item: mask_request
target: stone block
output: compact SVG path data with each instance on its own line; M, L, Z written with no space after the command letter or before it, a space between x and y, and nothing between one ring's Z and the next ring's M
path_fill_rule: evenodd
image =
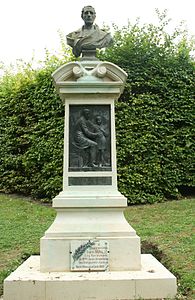
M141 255L141 271L126 271L104 272L53 272L41 273L39 268L40 264L40 260L39 256L32 256L26 261L4 281L4 300L89 300L115 300L150 299L174 298L176 294L176 278L160 263L151 255Z

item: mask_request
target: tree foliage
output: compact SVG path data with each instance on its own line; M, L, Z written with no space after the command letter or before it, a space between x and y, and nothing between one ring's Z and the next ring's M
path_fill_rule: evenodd
M194 122L193 108L194 104L194 60L192 55L194 43L187 35L186 31L178 27L171 35L166 32L166 27L169 23L165 12L161 14L158 11L159 22L157 26L150 24L141 26L138 21L135 25L129 24L121 29L114 27L114 43L111 47L99 53L100 58L114 63L124 69L128 74L126 87L116 106L117 151L119 190L128 197L129 203L152 203L167 198L178 197L181 186L194 186L193 164L194 146L193 140ZM0 110L1 140L0 157L1 161L0 172L0 190L11 192L18 192L40 198L50 198L54 196L61 190L62 180L63 130L64 109L52 83L51 74L58 66L73 59L63 42L64 57L59 60L54 56L47 55L43 68L34 71L27 65L17 74L6 74L0 82Z

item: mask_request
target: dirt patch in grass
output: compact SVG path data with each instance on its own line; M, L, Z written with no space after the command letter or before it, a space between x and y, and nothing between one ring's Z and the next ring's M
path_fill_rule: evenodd
M21 255L21 250L19 249L13 249L12 251L6 252L8 251L2 252L1 251L0 264L0 270L1 270L8 267L10 265L10 261L14 260L17 257Z
M161 262L166 260L167 258L166 254L164 253L163 252L163 251L159 249L157 245L149 241L145 241L147 240L143 241L142 240L141 248L141 252L145 254L152 254L157 260Z

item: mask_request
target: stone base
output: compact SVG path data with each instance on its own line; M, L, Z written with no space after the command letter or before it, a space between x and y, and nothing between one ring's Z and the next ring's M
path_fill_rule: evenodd
M102 237L93 239L93 236L90 240L101 241L105 241L109 243L109 271L119 271L140 270L141 268L140 240L139 236L131 236L129 237ZM89 239L77 237L79 238L51 238L43 237L40 244L41 248L41 253L40 262L41 272L66 272L70 271L70 245L72 241L82 241L86 242L91 238L87 238Z
M109 271L118 271L141 270L140 238L136 235L136 231L129 225L124 216L123 212L126 206L126 198L115 190L109 190L102 189L102 191L88 191L84 190L79 192L62 192L53 199L53 206L57 213L56 217L53 223L46 232L40 243L40 260L41 272L66 272L70 271L70 256L71 242L80 240L84 241L93 240L99 241L103 240L109 242Z
M173 298L176 294L176 278L160 263L151 255L141 255L141 260L142 266L141 271L103 272L63 272L41 273L40 270L40 260L39 256L32 256L19 267L19 268L4 280L4 300L83 300L90 300L94 299L101 300L126 300L143 298L144 299L152 299Z

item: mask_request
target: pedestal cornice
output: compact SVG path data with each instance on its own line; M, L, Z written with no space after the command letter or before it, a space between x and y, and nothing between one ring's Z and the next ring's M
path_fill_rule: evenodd
M56 88L62 100L66 99L66 95L73 94L108 94L117 95L117 99L123 91L125 82L127 77L126 72L119 67L111 63L107 62L101 62L97 61L93 62L92 61L86 62L71 62L64 65L57 69L52 75L54 82Z

